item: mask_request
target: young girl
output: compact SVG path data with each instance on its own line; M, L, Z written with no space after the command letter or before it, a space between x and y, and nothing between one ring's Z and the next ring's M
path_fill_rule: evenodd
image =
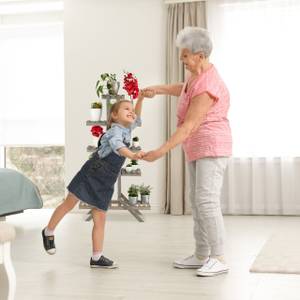
M55 254L56 250L54 240L54 231L57 225L61 220L80 200L92 206L93 227L92 234L93 253L90 262L90 267L111 268L116 268L117 266L113 261L103 256L103 246L106 212L109 206L113 193L114 185L126 158L137 160L142 158L145 153L141 151L134 153L128 149L131 139L131 133L134 128L141 125L140 115L141 115L143 97L141 93L138 99L134 111L131 101L126 100L122 100L112 105L111 110L110 119L107 124L111 126L102 137L100 147L82 167L72 180L68 187L69 192L64 202L56 208L46 228L42 230L43 244L45 249L48 254Z

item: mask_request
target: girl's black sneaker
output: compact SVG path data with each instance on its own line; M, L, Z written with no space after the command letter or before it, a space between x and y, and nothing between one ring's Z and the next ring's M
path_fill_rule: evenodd
M45 250L48 254L52 255L56 253L56 249L54 240L54 236L46 236L45 233L45 229L43 229L42 232L43 241L43 245Z
M104 268L109 269L118 268L118 265L114 263L114 262L102 255L99 259L98 261L94 261L91 257L90 262L90 267L93 268Z

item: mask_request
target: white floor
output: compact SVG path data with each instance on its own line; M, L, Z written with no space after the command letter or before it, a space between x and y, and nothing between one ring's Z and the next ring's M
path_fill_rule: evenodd
M46 255L42 248L40 230L47 221L51 212L47 209L38 211L28 211L23 214L8 217L7 221L17 227L17 238L12 247L12 254L17 276L17 300L74 300L92 300L96 299L107 300L126 299L157 300L178 299L206 300L300 300L300 275L260 274L253 274L248 271L255 257L271 234L277 230L288 230L296 226L300 228L300 217L239 217L229 216L225 217L227 232L227 260L231 268L230 274L212 278L200 278L195 276L195 270L180 270L171 268L173 259L193 253L192 216L176 216L147 214L145 223L138 223L128 212L110 211L106 231L105 254L119 263L120 269L114 270L89 269L91 223L84 222L82 214L71 214L61 224L57 231L56 243L58 250L55 256ZM3 270L0 268L0 300L5 299L5 280Z

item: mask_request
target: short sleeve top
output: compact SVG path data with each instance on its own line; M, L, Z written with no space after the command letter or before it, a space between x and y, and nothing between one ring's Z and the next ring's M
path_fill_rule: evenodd
M186 155L187 161L193 161L205 157L214 157L231 156L232 152L232 141L230 125L227 117L230 104L230 98L228 89L212 63L211 66L206 71L202 73L193 81L187 90L187 80L185 83L182 90L179 101L177 113L179 127L183 124L192 98L193 98L206 92L215 102L208 112L200 126L183 142L183 148Z

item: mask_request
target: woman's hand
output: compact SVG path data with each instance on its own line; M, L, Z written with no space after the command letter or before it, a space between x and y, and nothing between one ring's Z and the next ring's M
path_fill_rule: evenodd
M154 88L150 87L143 89L141 91L143 97L149 98L153 98L156 94L156 90Z
M157 149L157 150L150 151L145 154L142 159L146 161L151 162L156 160L163 156L164 154L161 150Z

